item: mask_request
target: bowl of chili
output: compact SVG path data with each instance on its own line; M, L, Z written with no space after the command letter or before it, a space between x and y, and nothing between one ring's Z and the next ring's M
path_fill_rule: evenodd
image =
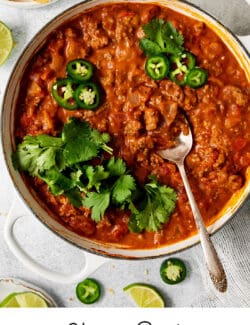
M218 230L236 213L248 196L250 188L249 115L246 108L249 102L249 55L237 38L221 24L209 15L192 5L176 1L109 1L85 1L65 11L48 24L37 34L23 53L15 67L7 87L3 102L2 125L2 141L6 165L18 194L33 213L54 232L70 242L92 253L123 258L150 258L169 254L189 247L198 242L198 238L189 205L178 172L173 164L161 160L155 153L157 147L174 145L171 137L180 129L178 108L185 110L193 129L195 145L186 162L192 188L210 234ZM57 168L50 171L46 163L48 155ZM84 206L79 205L79 190L83 198ZM26 160L33 155L36 165ZM96 155L90 154L89 149L96 150ZM163 211L169 210L169 215L164 215ZM85 138L87 133L93 141ZM82 152L89 157L85 159Z

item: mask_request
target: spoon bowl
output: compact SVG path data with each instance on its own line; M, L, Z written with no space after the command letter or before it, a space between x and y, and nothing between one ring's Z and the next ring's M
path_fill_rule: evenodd
M177 162L179 163L183 163L187 155L190 151L193 145L193 139L192 134L190 129L189 127L189 132L186 136L183 132L181 132L176 140L177 144L176 146L168 149L158 151L158 153L161 157L177 164Z
M189 201L193 214L198 233L199 233L200 240L208 270L212 281L216 289L221 292L225 292L227 288L227 281L225 272L217 253L211 240L194 197L189 183L185 169L185 159L188 154L192 148L193 144L193 138L191 129L187 120L185 118L188 129L188 133L184 134L182 130L179 135L176 139L176 146L163 150L158 151L158 154L164 159L174 162L177 166L180 172L185 188Z

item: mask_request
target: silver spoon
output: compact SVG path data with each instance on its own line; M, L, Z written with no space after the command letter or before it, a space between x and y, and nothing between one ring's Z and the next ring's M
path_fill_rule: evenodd
M221 292L225 292L227 288L227 281L224 269L212 242L210 238L196 202L192 193L188 179L185 171L184 162L187 155L190 151L192 147L193 143L193 139L191 130L188 124L189 133L186 136L182 131L176 140L178 145L172 148L158 151L158 154L163 158L175 163L177 166L180 172L185 188L189 201L193 214L195 222L200 238L201 246L202 246L205 259L210 276L211 279L214 284L215 288Z

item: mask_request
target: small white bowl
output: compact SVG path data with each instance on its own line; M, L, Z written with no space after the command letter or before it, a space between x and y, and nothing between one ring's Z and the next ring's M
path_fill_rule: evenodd
M39 2L35 0L0 0L0 6L1 4L10 6L15 7L29 9L34 9L39 7L43 7L51 4L59 0L48 0L47 2L43 3Z
M35 286L34 285L18 279L12 278L1 278L0 281L0 301L1 301L10 294L14 292L17 293L25 292L30 291L28 292L33 292L40 295L43 299L45 299L49 307L57 307L57 305L53 299L52 297L51 297L45 292L41 289Z

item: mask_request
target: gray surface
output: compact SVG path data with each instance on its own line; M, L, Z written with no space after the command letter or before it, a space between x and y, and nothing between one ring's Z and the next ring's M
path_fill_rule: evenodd
M250 35L250 6L243 0L191 0L187 2L197 5L211 14L216 18L220 20L223 24L231 29L235 33L239 35Z
M175 287L167 286L162 283L159 276L159 268L163 258L141 261L130 261L110 260L92 275L103 284L103 294L101 300L91 307L126 307L133 306L132 302L124 295L122 288L126 285L133 282L145 282L150 283L161 289L169 306L182 307L194 306L199 307L250 307L250 240L249 236L250 230L250 200L248 200L243 208L223 229L213 236L213 240L223 261L228 275L229 285L228 292L223 295L219 295L210 284L203 261L202 253L199 245L175 255L180 257L187 263L188 271L188 276L186 281ZM20 220L17 225L17 238L30 253L40 262L55 270L63 272L74 272L84 263L82 251L60 239L39 223L35 218L30 217ZM3 230L6 214L15 196L13 188L3 163L3 158L0 154L0 277L17 277L31 282L47 291L57 302L59 306L72 307L78 307L83 306L75 299L74 285L60 285L48 281L27 270L10 252L3 238ZM5 65L0 68L0 105L6 83L12 69L21 52L32 37L44 24L66 8L81 1L59 0L56 4L42 9L32 10L21 10L0 6L0 19L9 25L13 30L14 36L17 43L11 57ZM249 8L243 0L236 0L230 1L224 0L191 1L213 14L236 33L243 34L250 34Z

